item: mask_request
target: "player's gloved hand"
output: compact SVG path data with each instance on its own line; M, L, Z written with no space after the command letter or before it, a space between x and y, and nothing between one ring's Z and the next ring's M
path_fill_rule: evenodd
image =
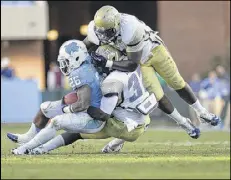
M93 51L91 52L91 56L93 59L93 64L99 67L103 67L102 68L106 67L107 61L107 59L101 55L97 54L97 53Z

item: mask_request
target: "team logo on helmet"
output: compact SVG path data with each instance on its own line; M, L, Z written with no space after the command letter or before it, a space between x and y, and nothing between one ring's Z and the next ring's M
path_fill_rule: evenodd
M76 42L71 42L71 43L65 46L65 52L70 55L74 52L78 52L79 48L79 47Z

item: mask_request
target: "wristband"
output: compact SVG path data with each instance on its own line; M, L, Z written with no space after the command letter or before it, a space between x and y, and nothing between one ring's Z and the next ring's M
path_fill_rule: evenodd
M62 107L64 108L62 109L64 113L72 113L70 106L64 106L66 107Z
M114 61L108 60L107 61L105 67L112 68L113 62Z

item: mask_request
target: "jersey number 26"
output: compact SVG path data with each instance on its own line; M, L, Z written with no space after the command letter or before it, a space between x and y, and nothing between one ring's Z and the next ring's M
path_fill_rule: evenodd
M74 76L76 77L70 77L69 79L69 83L72 88L73 89L74 89L80 85L81 83L80 78L79 80L78 76Z

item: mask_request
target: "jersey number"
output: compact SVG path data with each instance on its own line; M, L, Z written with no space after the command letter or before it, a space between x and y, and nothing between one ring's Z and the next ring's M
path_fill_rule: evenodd
M77 76L69 78L69 82L70 86L74 89L75 88L79 85L81 84L81 82L79 78L77 77L79 76Z
M140 97L143 95L142 88L141 88L139 80L136 74L134 72L130 77L128 81L128 87L129 91L132 95L129 99L129 100L131 103L135 101Z

